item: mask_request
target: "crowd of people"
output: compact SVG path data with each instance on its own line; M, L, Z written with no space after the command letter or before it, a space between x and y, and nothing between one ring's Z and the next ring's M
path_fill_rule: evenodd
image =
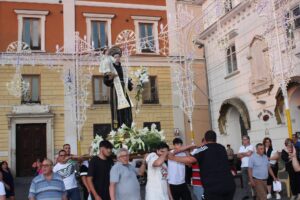
M38 159L33 165L35 172L35 177L32 181L28 196L29 200L127 200L141 200L141 189L137 176L147 176L147 182L145 190L145 200L189 200L193 199L200 200L233 200L236 188L234 177L236 173L234 168L236 156L241 162L240 169L243 181L243 199L249 199L264 200L272 198L273 183L277 181L278 165L280 153L274 149L270 138L266 138L255 146L251 145L249 136L242 136L242 145L236 155L228 144L226 148L217 142L217 137L215 131L207 131L200 146L190 145L185 146L180 138L173 139L173 147L172 151L165 142L158 143L155 151L145 155L139 168L130 164L130 154L126 148L119 148L115 154L115 160L112 156L113 145L105 140L99 143L99 153L96 157L71 155L71 146L67 144L59 151L54 163L49 159L45 158L42 162ZM281 157L285 164L285 168L289 174L293 200L300 199L300 173L299 154L300 144L296 135L293 139L286 139L284 148L281 153ZM0 200L14 199L14 181L7 164L4 160L1 164L0 173ZM281 198L279 191L273 191L277 200Z

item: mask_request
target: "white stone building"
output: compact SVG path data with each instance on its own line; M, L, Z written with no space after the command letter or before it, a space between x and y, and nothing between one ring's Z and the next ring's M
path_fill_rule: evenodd
M225 145L230 143L236 152L241 144L241 136L245 134L249 135L253 144L255 144L262 141L264 137L270 137L273 141L275 148L279 150L283 148L284 139L288 137L288 133L284 111L284 105L282 95L277 81L272 76L271 70L274 65L279 66L279 56L270 56L279 51L271 51L270 46L270 40L272 45L276 45L276 39L268 40L269 36L265 34L268 27L266 21L271 19L272 15L265 17L259 16L259 10L256 5L254 0L199 0L196 2L202 6L202 12L201 23L203 23L203 30L200 34L197 42L204 44L209 89L210 103L210 107L212 122L212 128L219 134L218 138L219 142ZM288 94L291 111L293 133L300 132L300 28L300 0L289 0L288 3L288 10L284 15L293 17L290 24L293 29L293 35L295 39L292 50L292 58L294 62L294 73L288 85ZM285 64L284 47L281 52L283 56L283 61ZM279 34L281 41L285 34Z

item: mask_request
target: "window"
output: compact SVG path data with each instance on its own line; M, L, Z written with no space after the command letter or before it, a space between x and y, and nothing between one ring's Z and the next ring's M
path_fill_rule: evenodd
M109 102L110 88L105 85L104 82L103 76L94 76L93 79L93 98L94 104L108 104Z
M113 14L109 14L89 13L83 13L83 15L86 19L87 29L87 34L86 32L87 37L87 41L92 45L93 44L95 49L98 50L103 47L106 46L111 47L112 43L111 40L111 27L112 19L116 16Z
M22 42L24 42L29 45L31 50L41 50L41 27L40 29L41 24L41 20L38 18L24 18L23 21L22 40Z
M228 74L229 74L237 70L237 65L236 50L235 45L230 46L227 50L227 62Z
M227 13L232 10L233 6L232 5L232 0L226 0L224 1L225 13Z
M18 41L21 41L27 43L33 51L45 51L45 25L46 17L49 13L49 11L26 10L25 10L15 10L15 12L18 16Z
M93 136L95 137L96 135L100 136L104 139L106 139L107 135L111 132L111 124L94 124L93 127Z
M143 94L142 95L143 99L143 103L146 104L158 104L159 102L158 94L157 83L157 78L154 76L149 76L149 82L145 83L144 88Z
M40 76L38 75L23 75L22 77L25 82L28 83L29 87L29 88L27 92L28 93L22 94L22 103L40 103Z
M150 131L152 124L154 124L156 125L156 128L159 132L161 130L161 126L160 122L144 122L143 126L144 124L144 127L147 127Z
M155 52L155 44L153 30L153 23L139 23L139 30L140 46L141 52L145 53L150 52Z
M92 29L91 34L91 38L92 44L93 44L95 49L99 49L104 47L107 46L108 46L107 29L107 26L105 21L91 21L91 25Z
M132 16L130 17L134 20L135 30L135 34L138 38L136 44L137 54L148 54L150 53L155 54L159 54L158 30L158 22L160 21L161 17L141 16Z
M294 24L295 28L299 28L300 26L300 6L298 6L293 9L292 10L292 15L294 20Z

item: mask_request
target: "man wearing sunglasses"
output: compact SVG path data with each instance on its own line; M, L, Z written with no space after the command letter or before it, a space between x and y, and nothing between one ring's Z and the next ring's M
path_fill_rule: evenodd
M71 200L80 200L80 192L77 183L75 173L75 167L72 163L68 162L65 158L67 155L66 151L64 150L60 150L58 156L57 161L58 161L56 165L54 166L53 171L54 172L55 172L61 176L64 182L65 188L67 192L68 199Z
M29 200L47 200L51 199L56 200L67 200L67 194L65 188L64 183L62 179L58 174L54 173L53 172L53 163L50 159L45 159L42 163L42 174L39 175L35 177L32 181L29 192L29 197L28 195Z

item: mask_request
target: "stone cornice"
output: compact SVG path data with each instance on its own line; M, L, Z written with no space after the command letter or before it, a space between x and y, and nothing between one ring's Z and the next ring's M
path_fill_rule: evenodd
M45 10L47 11L37 10L20 10L17 9L13 11L17 14L28 15L48 15L49 13L49 11Z
M229 12L225 14L225 15L220 18L220 22L215 22L207 28L201 33L200 32L199 38L200 40L204 40L211 35L217 30L218 23L222 24L221 25L226 23L234 18L240 13L244 11L245 9L251 5L251 1L247 0L245 1L243 1L240 3Z

